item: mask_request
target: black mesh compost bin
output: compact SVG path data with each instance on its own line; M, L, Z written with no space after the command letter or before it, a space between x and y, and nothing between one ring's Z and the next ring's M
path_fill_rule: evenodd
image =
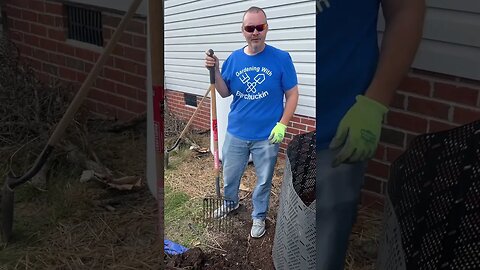
M273 249L273 259L276 270L300 270L315 269L315 181L316 173L315 138L316 132L307 133L295 136L288 146L286 163L279 202L279 209L277 215L277 219Z
M460 127L445 131L421 135L414 139L403 155L393 162L387 189L384 222L384 230L380 244L377 268L384 270L406 269L411 270L436 269L480 269L480 120Z

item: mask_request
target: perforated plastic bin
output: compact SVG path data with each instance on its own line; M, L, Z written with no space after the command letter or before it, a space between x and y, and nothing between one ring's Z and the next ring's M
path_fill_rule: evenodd
M422 135L413 140L405 153L392 163L386 198L383 236L381 239L377 264L377 269L393 270L400 269L414 270L433 269L480 269L480 120L466 125L446 131Z
M315 269L315 171L315 132L308 133L295 136L288 146L286 163L279 202L279 209L277 215L277 219L273 249L273 262L277 270L302 270Z

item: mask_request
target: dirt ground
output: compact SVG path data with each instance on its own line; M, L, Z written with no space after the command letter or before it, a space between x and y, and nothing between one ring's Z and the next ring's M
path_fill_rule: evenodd
M158 218L156 202L145 184L145 150L146 128L144 122L121 131L109 131L112 122L105 121L93 124L88 139L102 163L119 176L134 176L142 179L142 186L132 190L120 191L94 181L79 183L82 168L65 160L67 153L58 152L52 166L48 183L45 189L27 185L19 189L15 207L15 222L12 242L0 248L0 269L158 269L161 259L159 250L162 246L157 239L156 229ZM202 232L208 236L207 240L187 247L191 249L185 254L163 258L168 269L274 269L271 255L274 236L276 214L283 172L284 160L279 159L274 176L270 210L267 220L267 234L258 240L249 238L251 205L251 193L255 181L253 165L249 165L244 177L241 207L232 217L233 227L230 233ZM214 194L213 173L213 157L208 153L193 149L183 154L171 157L172 167L166 171L165 183L175 190L185 192L193 199ZM373 269L376 253L377 237L379 229L379 213L364 207L360 210L359 219L354 231L345 269ZM167 119L166 145L170 145L183 126L181 122ZM208 132L196 132L189 135L189 144L199 145L202 149L209 147ZM1 164L2 180L5 175L5 163ZM165 228L170 232L175 232L176 228ZM192 230L199 228L190 223Z

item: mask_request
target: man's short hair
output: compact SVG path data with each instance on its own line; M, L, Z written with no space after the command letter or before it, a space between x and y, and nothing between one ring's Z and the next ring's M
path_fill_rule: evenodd
M244 13L242 20L242 24L244 19L244 18L247 13L258 13L260 12L264 14L266 20L267 20L267 16L265 12L262 8L254 6L251 6L251 7L247 9Z

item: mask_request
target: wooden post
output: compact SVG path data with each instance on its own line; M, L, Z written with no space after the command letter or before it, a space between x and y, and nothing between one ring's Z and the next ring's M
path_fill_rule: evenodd
M153 121L154 127L155 153L156 187L156 196L158 208L158 224L157 226L158 238L160 245L160 258L161 264L159 269L163 269L164 263L164 200L164 107L165 94L164 87L164 32L163 21L164 17L163 4L163 0L149 0L148 5L149 42L150 48L150 58L153 101Z

